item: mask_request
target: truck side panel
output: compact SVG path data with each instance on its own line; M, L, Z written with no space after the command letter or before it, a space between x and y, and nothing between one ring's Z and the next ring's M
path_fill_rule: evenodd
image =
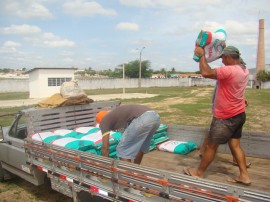
M118 199L121 201L131 200L132 201L151 201L155 202L172 200L179 201L184 200L207 201L223 201L243 199L248 200L265 201L270 200L270 196L263 192L250 190L243 188L201 179L195 179L185 175L158 169L136 165L88 153L39 142L27 138L25 144L28 157L28 164L36 166L55 179L51 182L56 182L57 178L68 181L67 183L63 182L61 185L64 194L69 195L73 192L79 192L88 190L98 195L111 200ZM95 106L91 107L90 111L83 113L88 110L82 106L77 106L72 109L67 107L65 111L42 110L28 113L29 120L30 125L28 126L33 128L32 133L52 129L45 126L51 125L54 129L65 128L70 129L80 126L93 126L95 114L102 109ZM207 129L192 127L176 126L174 127L169 127L171 139L187 141L195 141L198 145L202 142ZM54 183L55 189L61 190L56 185ZM51 120L47 117L53 117Z
M27 119L27 123L28 135L34 134L38 132L46 131L50 131L56 129L73 129L77 127L90 126L94 126L95 122L95 116L98 111L106 109L109 110L119 105L121 103L118 101L112 101L110 102L95 102L88 105L79 105L63 107L51 109L41 109L35 110L31 113L32 110L24 113Z

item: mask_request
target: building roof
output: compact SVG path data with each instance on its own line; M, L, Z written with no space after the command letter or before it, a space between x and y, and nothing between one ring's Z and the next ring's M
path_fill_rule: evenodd
M38 67L31 69L28 71L24 73L27 74L28 74L36 70L47 70L45 69L52 70L52 69L59 70L59 69L66 70L76 70L79 68L73 68L75 67L70 68L60 67Z

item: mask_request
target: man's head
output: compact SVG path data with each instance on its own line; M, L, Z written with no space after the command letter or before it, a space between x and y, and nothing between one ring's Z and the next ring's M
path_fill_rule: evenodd
M232 46L228 46L224 48L221 55L223 56L224 55L228 55L236 57L238 56L238 58L239 58L241 54L240 53L240 52L236 47Z
M105 116L109 111L107 110L103 110L99 111L96 115L96 121L99 125L100 123Z
M239 63L245 66L246 64L240 56L241 54L240 52L236 47L232 46L226 46L228 47L224 48L221 55L223 64L228 65L232 65L239 64Z

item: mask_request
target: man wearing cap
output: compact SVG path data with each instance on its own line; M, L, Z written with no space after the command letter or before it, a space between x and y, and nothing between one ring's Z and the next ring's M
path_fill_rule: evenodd
M102 148L102 155L108 157L109 153L109 137L110 131L122 131L122 137L116 149L117 155L121 160L129 162L133 162L137 164L141 163L144 153L147 153L149 150L150 144L154 134L160 125L160 117L157 112L153 111L148 107L144 105L134 104L129 104L127 105L121 105L112 110L107 113L101 112L96 115L97 119L97 124L100 120L99 126L103 135L102 140L103 143Z
M229 46L224 49L221 55L223 66L214 69L209 66L205 58L205 53L203 48L197 46L193 52L200 57L199 64L200 71L203 77L217 80L217 82L213 97L212 112L213 116L204 153L203 152L201 162L197 168L184 168L184 172L185 174L197 177L204 177L204 173L215 157L216 152L220 144L228 143L230 150L238 165L239 165L240 175L229 181L231 182L240 183L244 185L250 185L251 182L247 172L245 153L244 152L240 145L240 140L242 132L242 129L246 119L245 108L245 101L244 94L248 80L249 72L245 65L246 65L240 56L239 50L233 46Z

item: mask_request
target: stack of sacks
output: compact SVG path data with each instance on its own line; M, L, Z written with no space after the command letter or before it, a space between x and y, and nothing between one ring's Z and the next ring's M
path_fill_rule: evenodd
M159 128L157 130L154 134L153 138L152 139L154 143L154 147L153 149L150 144L150 150L150 151L154 149L156 149L157 146L162 143L170 139L169 138L167 135L167 129L168 129L167 125L163 124L160 124Z
M55 140L66 137L75 137L78 139L80 138L78 138L80 134L79 135L76 131L65 129L59 129L57 130L45 132L42 132L34 134L30 136L31 138L38 141L42 141L46 143L50 143ZM77 135L78 137L76 137Z
M58 139L51 142L51 144L64 147L66 148L73 149L81 151L86 151L91 149L95 149L95 145L94 142L88 140L84 140L78 139L71 137L64 137L59 139Z
M118 132L110 131L109 148L109 156L110 158L119 159L119 158L116 154L116 148L122 137L122 133L120 132ZM102 140L97 146L97 153L98 155L102 155Z
M99 127L78 127L73 130L63 129L54 130L53 132L45 132L37 133L31 136L32 139L55 145L61 146L67 148L74 149L82 151L89 152L99 155L103 154L102 153L102 135L101 131ZM151 151L157 148L158 145L165 141L169 140L167 133L167 128L168 128L165 124L161 124L157 130L154 134L153 139L152 137L149 150ZM114 158L118 158L116 154L116 148L119 142L122 137L122 133L118 132L110 131L109 142L109 157Z
M63 138L63 135L56 134L52 132L39 132L41 133L37 133L30 135L30 138L34 140L46 142L44 143L50 143L55 140L62 138Z
M100 155L102 154L102 135L101 130L97 127L78 127L80 128L76 128L75 131L80 133L85 135L79 139L84 140L93 141L95 145L95 150L91 149L90 150L86 150L86 152L89 152L94 153ZM110 133L109 140L109 151L110 149L109 157L114 158L116 158L116 147L118 144L122 136L123 135L119 132L115 132L111 131Z
M84 151L95 148L95 145L93 141L85 140L80 139L85 135L81 133L78 133L77 131L65 129L57 129L59 130L55 130L52 132L63 137L50 142L50 144L51 144L64 147L66 148L73 149L77 150Z
M77 133L87 134L95 132L101 130L97 127L77 127L79 128L75 128L74 131L79 132Z

